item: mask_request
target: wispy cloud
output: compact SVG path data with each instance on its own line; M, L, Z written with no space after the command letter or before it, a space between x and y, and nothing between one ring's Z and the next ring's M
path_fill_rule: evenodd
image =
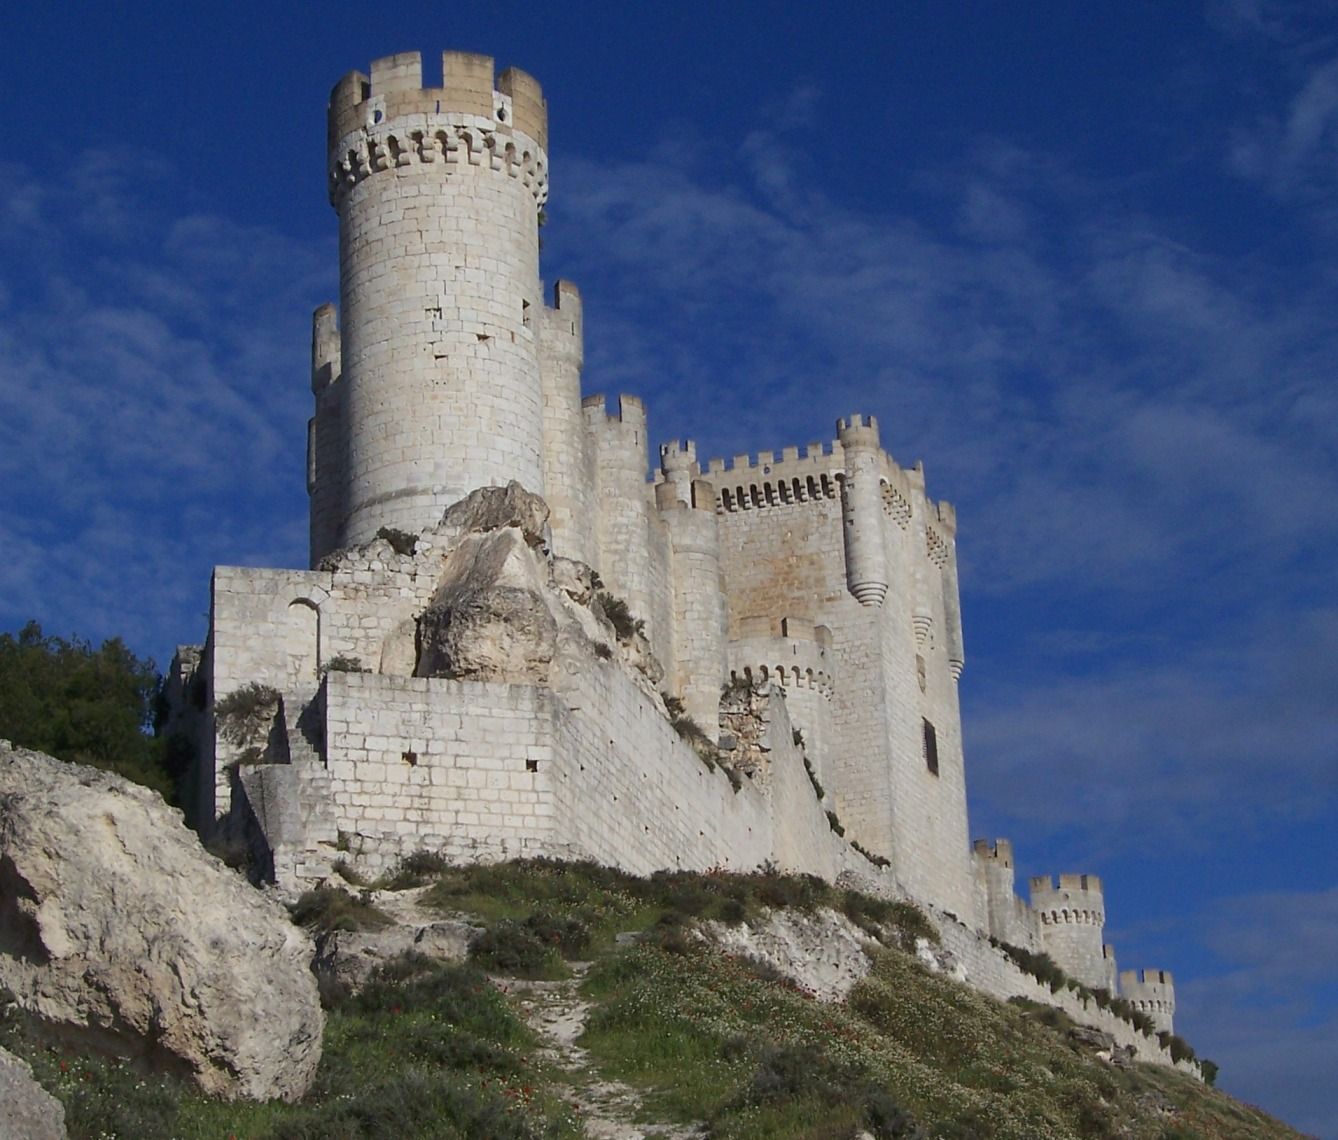
M15 166L0 181L5 258L0 284L7 301L0 314L0 474L8 490L0 507L0 531L9 552L0 579L5 624L43 616L52 629L97 637L126 632L161 655L172 641L201 634L200 603L212 563L238 560L243 551L274 563L302 564L301 432L305 414L305 321L314 303L331 291L332 252L300 245L276 233L179 207L176 177L164 161L92 151L73 162L74 181L47 179Z

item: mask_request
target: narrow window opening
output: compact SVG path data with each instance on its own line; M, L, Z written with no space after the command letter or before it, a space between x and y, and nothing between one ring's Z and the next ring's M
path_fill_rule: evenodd
M410 766L416 766L418 762L418 755L415 751L407 750L402 753L402 760Z
M925 761L929 772L936 777L939 773L939 761L935 727L930 721L922 718L923 734L923 748Z
M536 759L530 758L526 760L526 770L529 772L538 772L538 760Z
M531 303L527 300L522 300L522 321L523 327L527 328L531 327Z

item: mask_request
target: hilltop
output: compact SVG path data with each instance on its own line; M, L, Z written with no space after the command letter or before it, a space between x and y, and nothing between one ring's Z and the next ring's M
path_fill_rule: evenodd
M297 899L293 915L312 931L328 1020L320 1069L310 1092L299 1103L233 1103L207 1098L167 1078L138 1076L119 1064L42 1048L13 1011L5 1020L0 1044L30 1059L41 1083L65 1102L70 1136L311 1138L320 1137L764 1137L839 1140L861 1136L947 1138L1123 1137L1173 1140L1299 1136L1292 1129L1179 1072L1126 1060L1100 1034L1074 1025L1056 1008L993 1000L946 976L933 925L917 909L789 874L662 874L643 879L587 863L521 862L461 869L418 855L377 885L324 886Z

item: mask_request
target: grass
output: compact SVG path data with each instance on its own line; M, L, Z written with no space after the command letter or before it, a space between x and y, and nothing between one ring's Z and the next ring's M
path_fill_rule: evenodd
M300 1104L227 1102L203 1096L174 1079L141 1077L126 1065L42 1047L13 1014L0 1023L0 1043L28 1058L40 1082L64 1101L71 1140L99 1137L145 1140L173 1137L182 1140L371 1140L388 1136L462 1140L573 1140L582 1135L579 1125L533 1054L536 1041L478 969L407 957L387 964L359 994L343 996L330 1008L321 1064L313 1087Z
M351 931L382 928L391 924L393 920L360 894L356 896L337 887L322 886L302 894L292 908L291 913L294 921L314 932Z
M563 1079L536 1058L537 1041L483 972L560 977L572 957L594 960L581 988L592 1009L582 1040L599 1075L638 1087L649 1120L701 1121L715 1140L850 1140L863 1130L876 1138L1003 1140L1121 1136L1134 1140L1232 1137L1249 1140L1297 1135L1175 1071L1149 1065L1120 1070L1098 1061L1068 1036L1069 1017L1044 1005L999 1003L923 967L908 951L937 932L914 906L842 890L814 878L763 871L748 875L671 873L639 878L593 864L535 860L452 869L415 856L395 872L432 883L421 897L439 910L464 913L487 927L468 964L448 965L409 955L382 968L360 993L331 992L322 1062L312 1091L296 1105L221 1103L166 1078L143 1078L125 1065L46 1048L13 1012L0 1018L0 1044L32 1060L39 1080L66 1103L71 1137L291 1140L356 1140L378 1136L560 1140L581 1136ZM834 907L881 941L870 973L843 1004L820 1003L772 970L713 951L693 931L700 920L743 922L776 907L809 911ZM339 921L360 898L337 890L310 904L316 923Z

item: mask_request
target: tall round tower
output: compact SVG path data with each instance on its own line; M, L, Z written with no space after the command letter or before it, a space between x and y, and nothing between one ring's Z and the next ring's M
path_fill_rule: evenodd
M328 547L368 541L382 525L415 531L438 521L445 507L477 487L518 479L529 491L544 492L539 338L542 307L538 264L538 213L547 195L546 110L538 82L514 68L495 78L491 57L449 51L442 56L442 86L424 88L419 53L400 54L373 62L370 77L356 71L344 77L332 91L328 114L329 197L339 216L341 279L341 387L336 413L314 428L338 437L328 469L315 472L316 481L341 483L342 519L329 520Z

